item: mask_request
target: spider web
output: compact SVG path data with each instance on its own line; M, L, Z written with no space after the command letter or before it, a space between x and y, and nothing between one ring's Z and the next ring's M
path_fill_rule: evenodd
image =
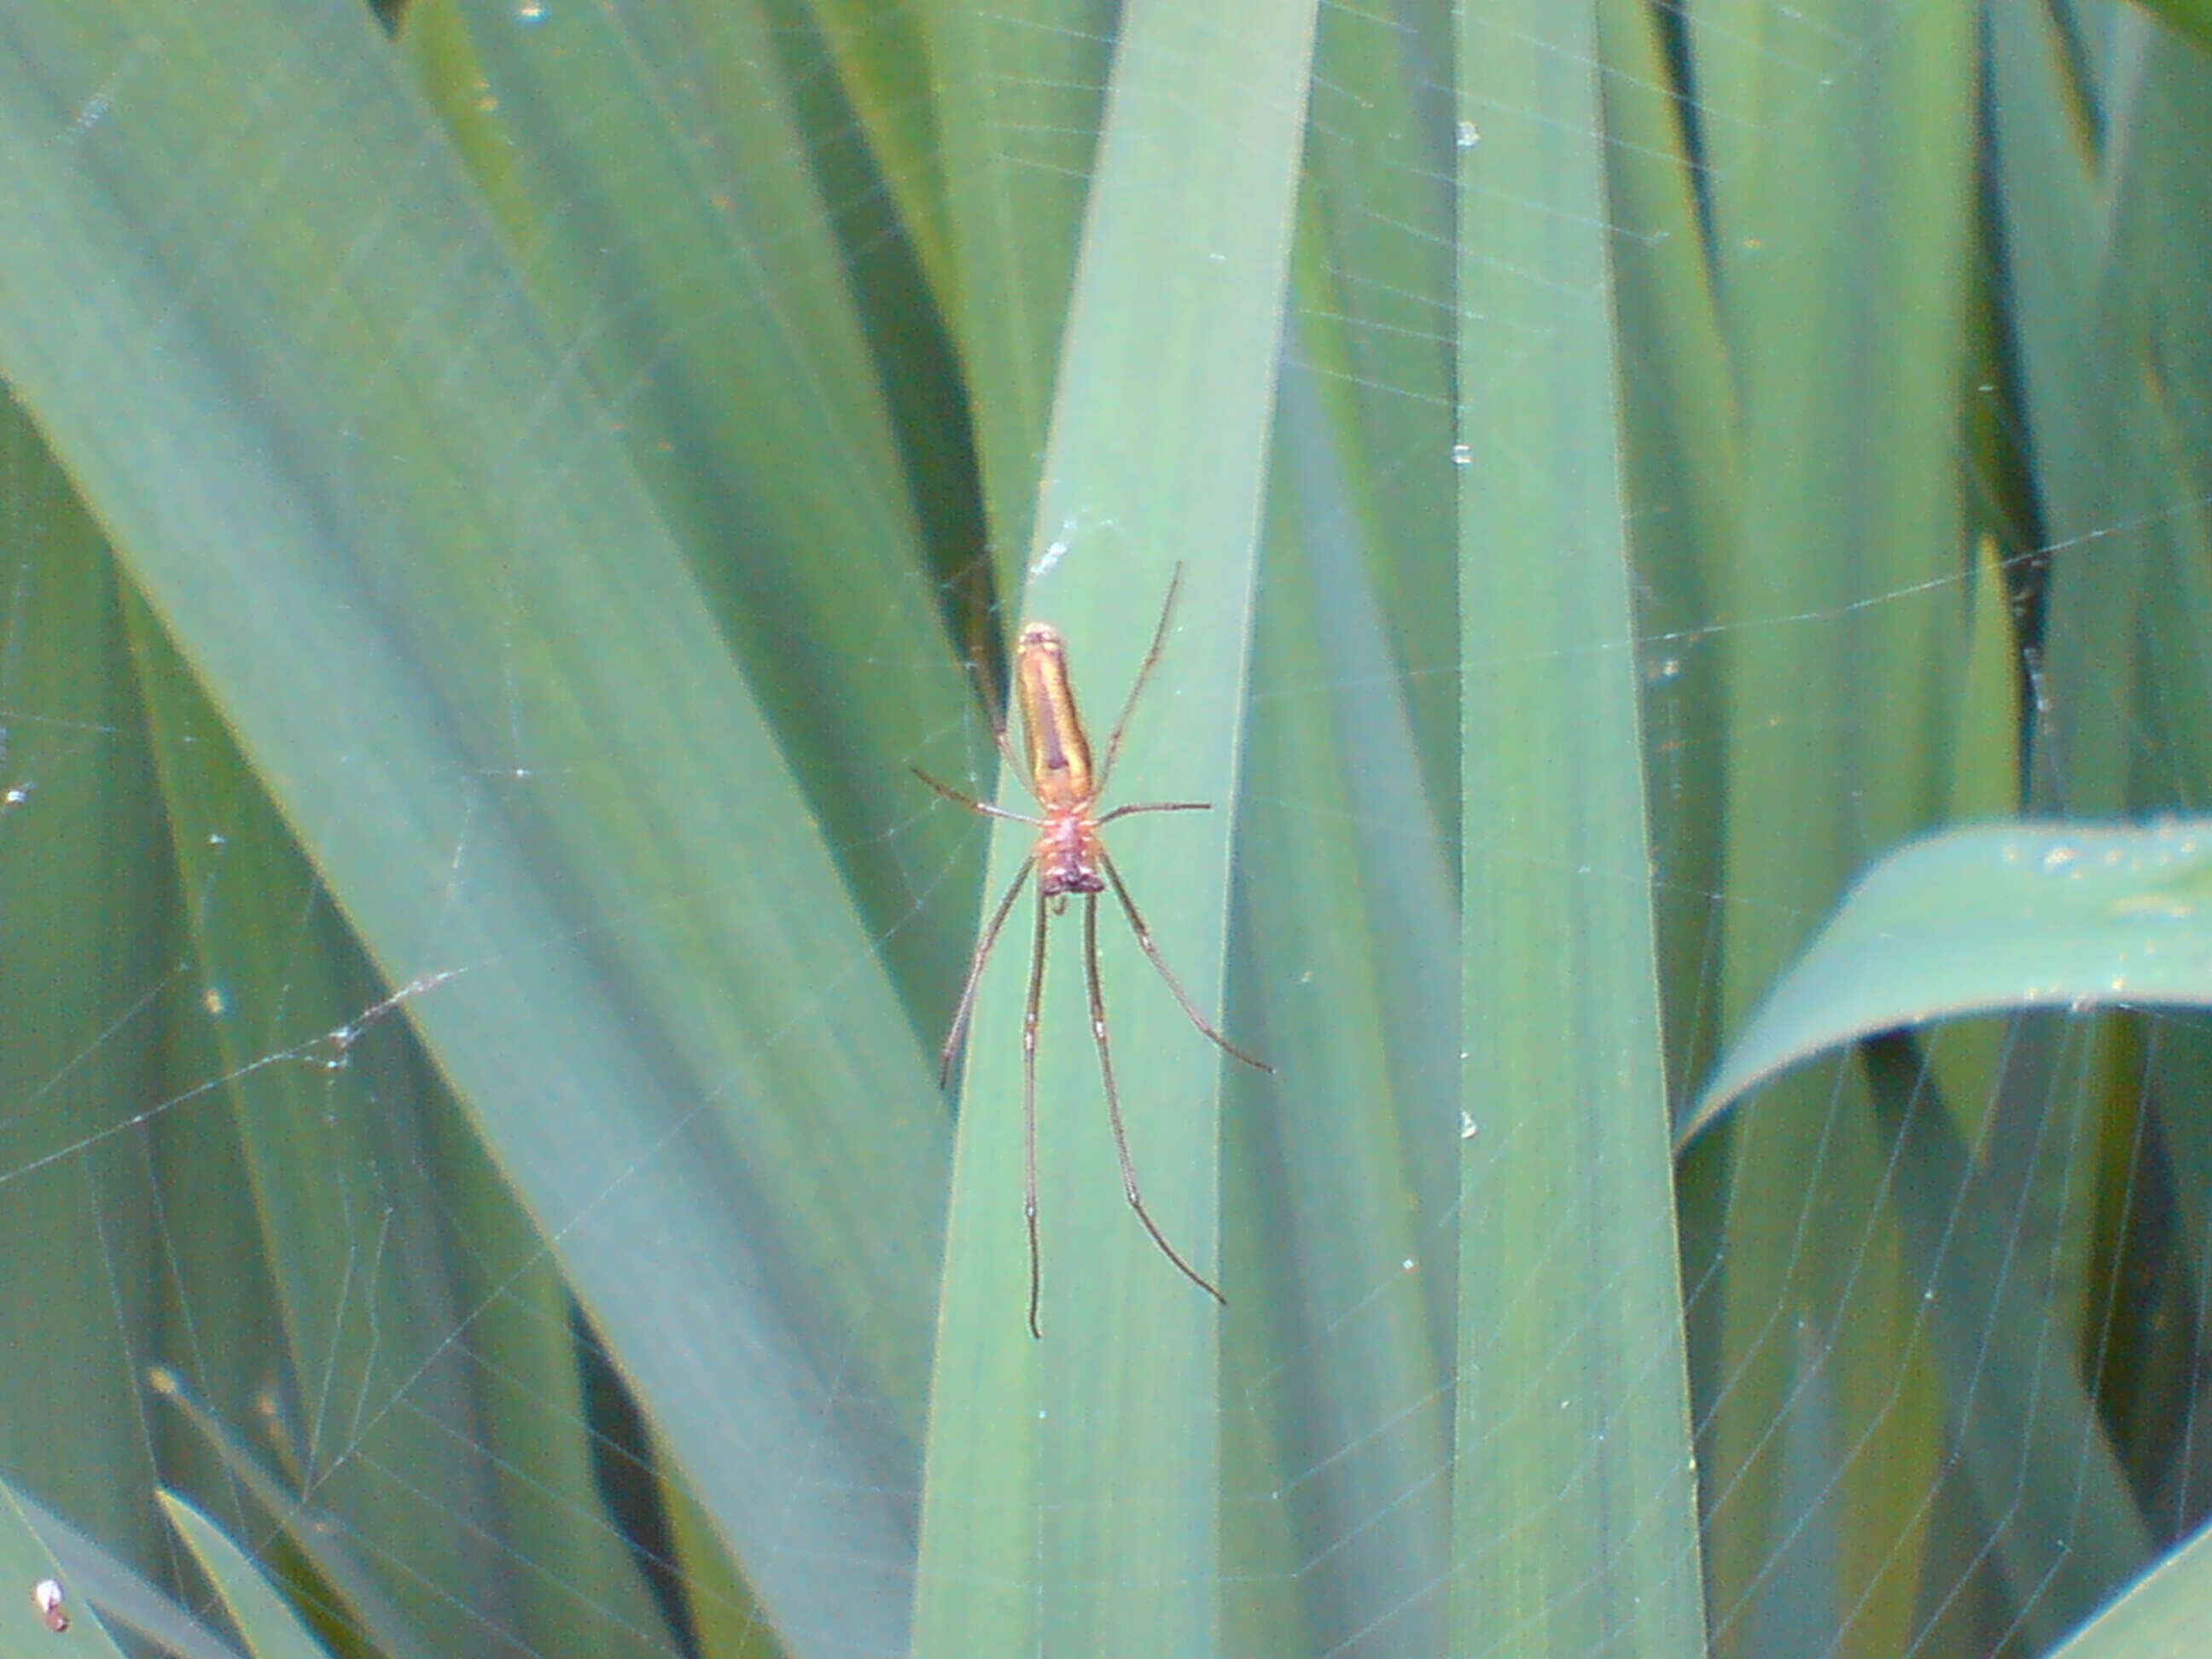
M68 1525L45 1532L64 1591L180 1651L238 1650L204 1558L155 1494L179 1494L313 1618L332 1651L690 1654L897 1651L924 1508L927 1302L943 1222L951 1127L920 1079L960 978L982 888L982 838L898 769L910 762L988 797L997 758L988 718L963 681L963 647L988 683L1014 601L991 592L963 543L894 582L857 587L830 625L693 539L758 506L687 483L694 458L667 443L662 386L713 343L653 331L664 296L618 295L562 343L550 404L586 386L629 441L783 746L793 832L717 855L662 824L663 863L587 873L589 902L532 909L514 871L543 874L618 775L568 738L617 698L575 641L580 717L545 696L538 573L520 556L488 576L504 723L469 761L405 779L416 820L399 882L418 896L397 952L186 660L21 409L12 412L0 520L0 1253L15 1291L3 1475ZM1221 1371L1224 1629L1267 1651L1446 1652L1453 1632L1454 1481L1514 1426L1454 1422L1473 1352L1455 1331L1460 1158L1510 1156L1458 1080L1458 759L1466 661L1449 599L1419 585L1456 559L1452 319L1433 290L1393 290L1384 273L1449 266L1419 213L1460 151L1509 141L1528 109L1480 109L1468 125L1453 100L1449 17L1331 4L1322 10L1307 181L1316 231L1295 275L1259 580L1252 751L1308 720L1346 732L1358 765L1323 775L1247 757L1237 832L1316 859L1328 885L1273 904L1241 872L1224 1030L1275 1064L1274 1079L1231 1079L1222 1262L1237 1308ZM1789 1085L1813 1158L1753 1222L1732 1182L1754 1168L1760 1126L1741 1124L1686 1152L1677 1171L1706 1628L1730 1653L2028 1653L2050 1647L2204 1508L2195 1432L2197 1269L2205 1235L2190 1143L2203 1027L2188 1014L1964 1024ZM1628 481L1670 1087L1680 1113L1747 1011L1747 949L1773 973L1819 925L1848 868L1811 888L1779 867L1723 867L1711 837L1732 738L1713 686L1742 653L1813 661L1900 619L1928 636L1965 632L1993 586L2008 634L1996 672L2046 775L1930 784L1909 823L1868 809L1854 862L1899 834L2031 801L2047 811L2194 810L2203 725L2187 667L2209 499L2180 461L2146 486L2096 434L2031 429L2024 355L1994 339L1960 348L1989 381L1963 402L1947 454L1979 550L1946 546L1902 573L1896 563L1838 562L1808 602L1779 571L1714 592L1651 550L1711 529L1706 486L1644 457ZM1809 136L1891 109L1887 91L1929 5L1747 11L1735 28L1660 8L1655 37L1692 89L1676 104L1711 198L1781 151L1802 166ZM813 163L865 289L927 267L925 231L902 225L912 157L926 148L926 101L884 110L837 88L929 32L925 9L890 5L842 24L781 13L763 35L779 52L811 130L851 148ZM661 1066L562 1081L541 1051L463 1063L423 1034L548 987L617 987L608 1023L671 1032ZM827 926L792 958L805 965L756 1024L717 1012L747 969L673 952L656 978L650 945L752 888L843 884L845 931ZM992 88L1005 171L951 186L1024 199L1008 179L1081 173L1097 82L1062 85L1027 71ZM2179 102L2202 70L2141 19L2100 5L2065 11L2084 72L2157 81ZM1835 757L1898 742L1881 700L1815 685L1752 746ZM165 74L141 46L82 69L55 143L94 143ZM793 1212L824 1229L896 1188L904 1249L811 1279ZM1195 1039L1126 939L1104 947L1117 1043ZM747 1163L732 1122L769 1136L859 1091L880 1109L875 1141L787 1131L799 1151L774 1169ZM2066 584L2081 570L2148 563L2176 596L2154 614L2102 615ZM548 1091L540 1146L453 1089L484 1064ZM655 1333L699 1328L702 1309L743 1308L738 1330L701 1330L690 1417L672 1421ZM1103 63L1109 15L963 20L1016 50L1032 31L1073 42L1069 61ZM672 122L717 97L716 63L674 54L641 78ZM1363 1075L1408 1144L1389 1212L1351 1090ZM908 709L909 723L863 757L811 704ZM1606 227L1622 265L1646 277L1673 255L1668 234L1624 209ZM1063 932L1045 1041L1090 1064ZM2031 262L1993 229L1959 284L2008 293ZM1996 65L2020 40L1991 22L1991 144L2033 80ZM2192 359L2161 364L2160 405L2191 432L2207 382ZM1420 131L1372 131L1378 60L1411 88ZM561 0L465 12L477 31L558 29ZM1482 850L1534 881L1560 876L1558 848L1523 839ZM1536 1273L1583 1247L1563 1210L1519 1259ZM511 435L512 466L581 476L586 462ZM2026 488L2032 453L2073 451L2075 487ZM975 501L923 501L918 519L939 536L974 527ZM914 1078L874 1090L870 1062L836 1055L910 1048ZM1367 472L1328 477L1333 433L1361 423ZM891 428L935 430L931 396L895 386ZM1116 708L1133 662L1100 653L1093 720ZM1746 227L1708 222L1726 274L1758 256ZM1131 882L1175 859L1165 831L1135 832ZM1431 544L1377 549L1372 522L1427 522ZM1662 353L1621 364L1630 397L1656 393ZM1545 1510L1475 1527L1496 1539L1542 1531ZM870 342L910 370L945 343ZM1534 1634L1498 1625L1470 1651L1514 1651ZM1139 715L1132 744L1170 743L1173 722ZM1007 1267L1006 1327L1020 1336L1019 1268ZM978 1583L1014 1570L981 1558L954 1571ZM1353 1030L1372 995L1400 1024ZM2054 1470L2074 1476L2070 1507L2050 1508ZM777 1181L830 1159L795 1199Z

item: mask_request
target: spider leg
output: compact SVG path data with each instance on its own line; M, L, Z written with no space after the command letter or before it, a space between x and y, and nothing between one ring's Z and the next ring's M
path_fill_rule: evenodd
M1085 968L1091 1024L1099 1060L1110 1126L1127 1200L1160 1251L1192 1282L1225 1306L1225 1298L1218 1288L1190 1266L1168 1241L1145 1205L1127 1145L1111 1061L1107 1024L1097 966L1097 895L1094 892L1085 894L1084 921Z
M955 1057L971 1016L986 960L1024 883L1029 879L1032 866L1026 859L980 935L940 1056L940 1088L947 1086Z
M1175 568L1150 647L1140 665L1120 716L1109 735L1094 794L1103 793L1131 717L1140 694L1162 655L1182 574L1182 565L1179 562Z
M1012 811L975 799L954 789L917 768L909 767L909 770L921 781L933 791L955 804L979 815L1008 820L1040 828L1043 827L1043 820Z
M1041 1340L1039 1313L1041 1293L1041 1261L1037 1215L1036 1067L1041 1000L1047 954L1048 896L1041 879L1037 896L1031 968L1023 1028L1023 1107L1024 1213L1028 1243L1030 1278L1029 1325L1034 1340ZM1012 892L999 913L1002 919L1012 899Z
M1009 769L1018 777L1026 775L1025 769L1012 748L1008 735L1006 701L997 688L986 676L981 663L971 658L968 665L970 676L991 719L994 743Z
M1093 824L1094 830L1100 829L1122 817L1146 812L1211 810L1212 803L1176 801L1131 804L1115 808L1097 819Z
M1097 860L1108 878L1140 948L1195 1028L1231 1056L1260 1071L1272 1074L1273 1067L1230 1042L1219 1031L1208 1023L1167 966L1109 856L1101 848L1097 849Z

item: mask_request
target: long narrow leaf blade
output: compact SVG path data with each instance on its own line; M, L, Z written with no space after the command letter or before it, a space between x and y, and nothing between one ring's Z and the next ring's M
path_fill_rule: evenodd
M1203 9L1146 0L1125 9L1054 407L1028 600L1068 636L1077 666L1115 665L1110 678L1085 680L1101 763L1122 677L1133 672L1175 565L1185 571L1175 638L1111 775L1112 801L1212 800L1217 811L1135 818L1112 829L1117 860L1184 987L1209 1012L1220 1007L1236 756L1255 552L1313 21L1306 0L1260 0ZM1045 1341L1033 1344L1023 1324L1018 1036L1020 932L1000 953L970 1037L932 1427L917 1632L919 1651L1206 1656L1219 1647L1219 1413L1214 1304L1158 1255L1125 1204L1102 1122L1089 1031L1075 1016L1082 951L1073 924L1061 930L1039 1073ZM1188 1027L1136 953L1114 939L1102 963L1115 1010L1119 1094L1151 1210L1201 1272L1216 1260L1217 1100L1224 1056ZM994 880L1005 882L1028 849L1019 830L1001 838Z
M945 1138L907 1021L799 792L601 410L580 392L441 141L359 8L311 3L143 17L72 10L17 27L0 57L0 226L15 252L0 303L0 359L258 767L616 1350L663 1437L801 1649L884 1648L903 1641L913 1481ZM143 66L126 108L56 144L100 85L96 66L126 52ZM336 288L274 281L299 270L345 273Z
M1464 113L1480 139L1462 151L1462 381L1468 456L1461 510L1464 705L1463 1111L1452 1650L1474 1652L1498 1636L1522 1653L1692 1656L1703 1650L1702 1606L1657 988L1622 478L1595 20L1583 9L1533 1L1470 11L1461 18Z

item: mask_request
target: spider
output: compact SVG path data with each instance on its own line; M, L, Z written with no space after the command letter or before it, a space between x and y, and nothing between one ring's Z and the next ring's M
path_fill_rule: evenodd
M1024 1206L1029 1250L1029 1328L1038 1339L1041 1273L1037 1219L1036 1059L1049 916L1062 914L1070 894L1083 896L1085 963L1090 1012L1110 1127L1126 1200L1157 1248L1191 1282L1225 1305L1225 1297L1171 1245L1145 1205L1126 1136L1113 1068L1097 960L1097 899L1110 887L1142 951L1194 1027L1230 1056L1263 1073L1273 1068L1231 1042L1205 1018L1167 966L1098 833L1118 819L1143 813L1210 810L1210 802L1139 802L1096 813L1136 702L1162 654L1182 572L1176 568L1153 636L1097 771L1069 681L1063 637L1051 623L1031 622L1019 634L1013 675L1027 750L1026 765L1010 750L1002 722L994 733L1007 764L1024 778L1042 816L1018 814L969 797L917 770L916 775L939 795L976 814L1030 825L1039 831L1034 848L980 933L941 1054L940 1087L949 1083L955 1058L969 1023L987 959L1025 884L1034 873L1037 882L1036 922L1023 1029Z

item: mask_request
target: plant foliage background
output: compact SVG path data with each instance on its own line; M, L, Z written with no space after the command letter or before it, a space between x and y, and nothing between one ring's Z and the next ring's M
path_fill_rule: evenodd
M2177 1651L2205 1620L2203 1311L2209 1251L2207 720L2210 14L2203 6L1856 0L1370 6L1285 0L221 0L169 9L31 0L0 18L0 1651L56 1652L32 1587L56 1577L79 1648L188 1654L2000 1654ZM1009 926L951 1090L936 1053L979 922L1026 840L938 801L910 768L1005 801L990 714L1019 619L1057 621L1103 734L1181 569L1169 648L1115 767L1113 799L1213 804L1115 826L1115 854L1181 981L1273 1072L1233 1075L1107 916L1101 959L1130 1135L1155 1213L1229 1293L1218 1311L1152 1251L1114 1176L1071 919L1055 927L1038 1059L1045 1340L1025 1330L1019 1107L1026 911Z

